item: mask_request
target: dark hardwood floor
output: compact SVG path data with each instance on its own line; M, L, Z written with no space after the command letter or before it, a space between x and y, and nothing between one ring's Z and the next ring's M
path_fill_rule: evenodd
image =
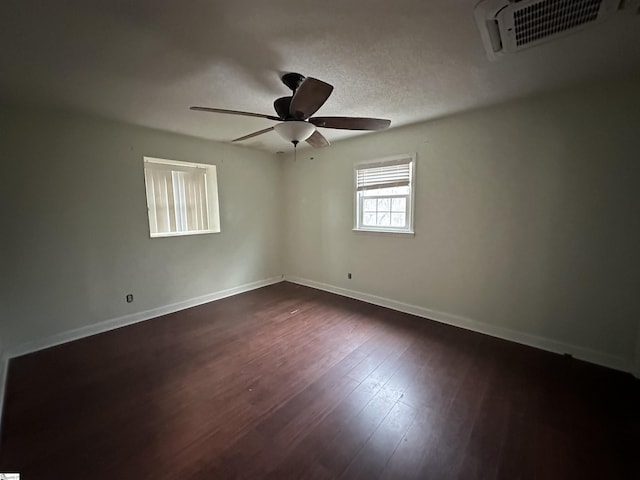
M10 363L0 448L0 472L20 472L25 480L301 478L310 479L362 478L409 479L640 479L640 383L629 375L297 285L282 283L15 359Z

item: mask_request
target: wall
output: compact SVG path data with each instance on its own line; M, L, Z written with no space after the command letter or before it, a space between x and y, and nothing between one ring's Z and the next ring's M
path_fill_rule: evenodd
M114 318L127 317L245 285L280 277L281 271L281 161L271 155L233 146L75 115L4 107L0 111L0 155L3 164L2 187L4 193L2 290L6 303L0 329L5 349L14 350L72 330L83 329ZM149 238L143 171L144 155L217 165L222 233L168 238ZM134 293L134 303L126 304L126 293Z
M399 307L415 313L557 351L564 351L600 363L631 371L638 325L640 219L640 157L640 94L637 77L557 92L334 144L330 149L299 153L296 161L288 157L285 164L286 251L285 274L292 280ZM359 161L417 151L415 236L353 232L353 165ZM353 280L347 280L346 272L353 272Z

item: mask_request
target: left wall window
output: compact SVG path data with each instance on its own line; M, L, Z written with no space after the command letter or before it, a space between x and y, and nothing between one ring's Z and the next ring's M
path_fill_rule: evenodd
M150 237L160 237L212 233L220 232L218 195L216 166L148 157L144 157L144 168Z

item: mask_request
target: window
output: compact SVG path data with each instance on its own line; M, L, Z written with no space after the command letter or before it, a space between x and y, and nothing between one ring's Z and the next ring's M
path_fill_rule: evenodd
M158 237L220 232L216 166L144 157L144 167L150 237Z
M413 210L415 155L404 155L356 166L355 171L355 230L408 233L413 233Z

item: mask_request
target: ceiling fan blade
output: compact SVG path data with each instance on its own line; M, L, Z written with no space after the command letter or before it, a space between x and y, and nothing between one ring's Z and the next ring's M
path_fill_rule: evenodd
M232 140L232 142L236 142L241 141L258 136L271 131L274 130L274 127L271 127L264 129L244 136L236 139Z
M319 127L327 128L353 130L380 130L388 128L390 125L391 121L387 119L368 118L358 117L314 117L309 119L309 122Z
M206 107L193 106L189 109L197 111L203 111L217 113L238 115L269 119L278 121L282 119L275 116L263 114L232 110L221 109Z
M305 141L310 145L315 148L319 148L326 147L330 145L329 141L319 132L317 130Z
M310 77L306 77L295 92L291 101L289 112L292 117L297 120L305 120L315 113L326 101L332 92L333 86L317 79Z

